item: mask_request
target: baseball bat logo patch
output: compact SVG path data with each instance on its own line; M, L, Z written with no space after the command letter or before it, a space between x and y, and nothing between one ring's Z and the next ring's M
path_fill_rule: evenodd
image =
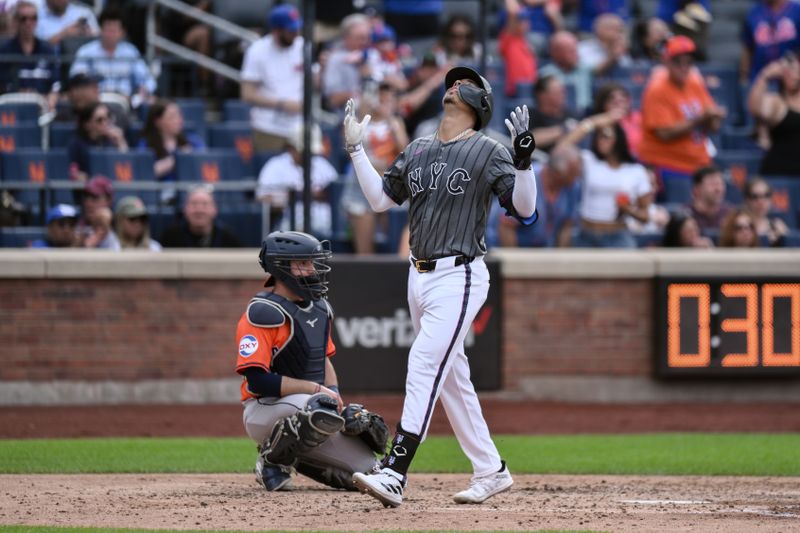
M239 354L243 357L248 357L257 351L258 347L258 341L254 336L250 335L245 335L240 339L239 344Z

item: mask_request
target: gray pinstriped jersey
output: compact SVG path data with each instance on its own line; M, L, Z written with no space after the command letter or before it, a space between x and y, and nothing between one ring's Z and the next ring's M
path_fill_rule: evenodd
M410 250L413 256L422 259L434 259L456 255L475 257L487 253L484 237L492 194L497 196L510 215L516 215L511 200L516 172L510 154L499 142L478 133L464 139L443 143L433 135L413 140L384 173L384 192L399 205L409 199Z

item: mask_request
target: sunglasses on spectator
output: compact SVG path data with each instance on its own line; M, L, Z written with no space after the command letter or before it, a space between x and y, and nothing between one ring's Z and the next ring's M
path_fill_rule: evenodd
M146 215L140 215L138 216L130 217L126 217L129 221L133 222L137 222L144 223L148 220Z
M771 196L771 191L765 191L767 192L759 193L752 193L747 195L748 200L749 199L769 199Z
M673 63L680 66L686 66L694 64L694 59L689 55L681 55L673 58L672 61Z
M38 19L38 15L20 15L16 16L16 21L22 22L37 21Z

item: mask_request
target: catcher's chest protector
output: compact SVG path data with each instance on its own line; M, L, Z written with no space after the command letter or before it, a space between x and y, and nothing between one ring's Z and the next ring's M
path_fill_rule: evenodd
M257 297L267 299L279 305L287 317L291 330L290 337L281 349L273 355L270 370L280 375L324 384L326 351L330 324L327 305L321 300L317 300L304 309L287 299L270 292L260 292Z

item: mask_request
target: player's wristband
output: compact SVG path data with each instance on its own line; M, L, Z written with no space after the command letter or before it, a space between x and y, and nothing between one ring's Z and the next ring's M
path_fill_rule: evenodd
M353 153L357 152L363 149L363 144L359 143L355 145L346 145L345 147L348 152L352 154Z

